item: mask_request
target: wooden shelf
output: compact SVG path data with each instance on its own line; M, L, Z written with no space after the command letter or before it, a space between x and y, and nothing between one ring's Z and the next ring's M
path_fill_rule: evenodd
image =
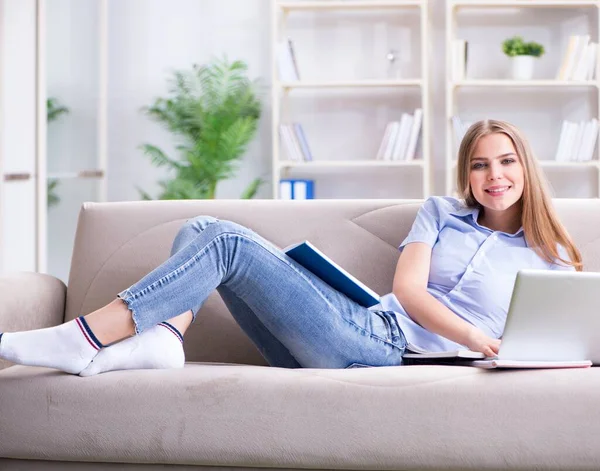
M376 167L404 167L408 166L423 167L423 160L416 159L409 161L396 161L374 160L354 160L348 161L322 160L302 162L290 161L280 161L278 165L282 168L311 168L316 169L321 168L344 167Z
M380 1L369 1L348 0L344 1L292 1L278 2L276 5L285 11L300 11L333 10L361 10L411 8L419 7L423 4L421 0Z
M526 7L531 8L540 7L571 8L600 6L600 3L596 0L575 0L571 1L559 0L452 0L451 5L456 8L471 7L485 8L512 7Z
M318 81L278 82L278 85L282 88L287 90L296 89L337 88L354 88L397 87L413 86L418 87L422 86L422 80L418 79L411 79L387 80L382 80L333 81Z
M594 80L592 81L577 81L548 80L518 80L490 79L486 80L482 79L465 80L454 82L450 82L450 85L455 88L470 87L524 87L547 88L551 88L562 87L566 88L577 87L594 87L598 88L600 86L600 82Z

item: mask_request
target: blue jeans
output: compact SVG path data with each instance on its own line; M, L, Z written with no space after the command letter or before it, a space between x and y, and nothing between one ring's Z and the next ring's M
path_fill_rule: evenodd
M211 292L217 290L236 321L257 347L270 365L279 367L342 368L361 366L389 366L401 364L406 342L392 311L371 311L359 305L332 288L256 233L238 224L205 216L187 220L174 240L170 258L129 288L118 294L131 311L137 333L189 310L196 316L200 308Z

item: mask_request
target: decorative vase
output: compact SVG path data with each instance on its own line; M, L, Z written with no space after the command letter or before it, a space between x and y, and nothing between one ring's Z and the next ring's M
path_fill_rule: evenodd
M534 70L534 65L535 57L530 55L519 55L512 58L512 78L515 80L528 80L532 79Z

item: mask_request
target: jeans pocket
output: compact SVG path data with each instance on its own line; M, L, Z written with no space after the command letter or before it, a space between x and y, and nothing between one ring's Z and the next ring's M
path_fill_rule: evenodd
M373 366L363 364L361 363L351 363L350 365L345 368L345 369L364 368L370 368Z
M386 342L392 343L393 338L393 334L392 329L390 323L390 319L385 311L370 311L371 318L370 319L370 333L375 337Z

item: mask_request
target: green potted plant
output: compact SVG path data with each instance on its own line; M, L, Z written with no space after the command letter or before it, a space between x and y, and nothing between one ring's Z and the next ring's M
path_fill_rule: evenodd
M247 65L241 61L230 62L225 59L214 59L208 64L200 66L194 65L191 71L175 71L168 97L156 99L152 106L143 109L147 116L160 123L177 137L179 158L173 159L155 145L144 144L140 147L156 166L167 166L173 171L173 178L158 182L162 189L159 199L210 199L215 197L216 187L220 181L234 176L237 170L236 165L241 159L256 133L261 111L261 104L257 95L257 82L247 78ZM262 183L261 178L256 178L242 194L241 198L252 198ZM138 188L143 199L152 199L147 193Z
M535 59L541 57L544 53L544 47L540 44L533 41L529 42L525 42L521 36L515 36L505 40L502 45L503 51L512 61L512 78L516 80L530 80L533 76Z
M50 97L47 100L47 122L50 123L58 119L61 115L70 113L67 107L60 105L58 99ZM59 183L59 181L55 179L48 179L47 186L47 206L50 208L56 205L60 202L60 198L56 193L56 189Z

